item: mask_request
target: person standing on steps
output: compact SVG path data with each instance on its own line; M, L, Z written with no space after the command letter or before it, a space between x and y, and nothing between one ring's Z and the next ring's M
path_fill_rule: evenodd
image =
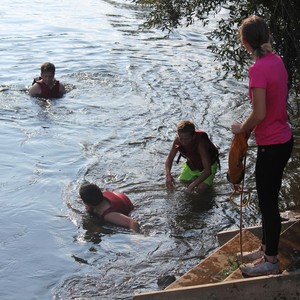
M293 146L293 137L291 127L288 121L287 107L288 87L288 75L282 59L273 52L271 42L272 38L267 24L260 16L250 16L243 21L239 30L241 42L248 52L252 54L254 62L249 71L249 96L252 107L252 111L243 123L235 122L231 125L232 133L236 134L253 130L257 146L257 156L255 170L256 187L262 219L262 243L260 248L250 253L244 253L243 258L244 262L255 261L252 263L247 263L240 266L242 273L248 276L259 276L280 273L279 262L277 258L281 227L281 219L279 209L278 199L284 170L291 155Z

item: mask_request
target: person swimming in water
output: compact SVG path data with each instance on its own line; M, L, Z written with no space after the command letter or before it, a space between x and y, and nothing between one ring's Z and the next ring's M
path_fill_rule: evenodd
M79 194L86 207L88 212L95 214L103 220L110 223L124 227L128 228L136 232L139 232L139 223L134 219L128 216L130 212L135 208L129 198L124 194L119 192L106 190L102 192L100 188L96 184L86 183L81 186L79 190Z
M54 98L58 98L62 97L65 93L66 92L63 84L62 84L57 80L55 78L55 65L49 62L46 62L41 65L41 74L39 78L38 79L34 79L34 81L28 92L29 92L29 95L37 97L48 98L46 99Z

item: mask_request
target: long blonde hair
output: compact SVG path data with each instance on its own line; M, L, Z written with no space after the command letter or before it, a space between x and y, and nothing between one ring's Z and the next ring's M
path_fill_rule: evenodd
M261 17L255 16L250 16L242 22L239 31L240 38L246 40L253 49L253 55L256 57L261 57L268 53L272 52L272 39L269 28L266 22Z

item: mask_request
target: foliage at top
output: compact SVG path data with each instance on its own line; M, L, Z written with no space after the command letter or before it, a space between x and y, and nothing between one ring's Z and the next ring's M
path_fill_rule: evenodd
M273 38L273 47L276 53L282 57L286 65L289 74L290 86L296 94L300 92L300 0L282 1L284 0L240 1L227 1L221 0L217 1L205 0L132 0L149 8L148 13L144 26L148 28L157 28L168 33L168 34L177 27L188 26L199 19L205 27L213 17L219 13L222 9L228 12L227 17L219 19L217 28L211 32L209 36L212 40L212 44L209 48L215 55L217 60L221 61L223 70L226 75L230 73L237 78L243 78L249 64L249 55L243 50L237 37L237 30L242 21L250 15L258 15L264 18L268 22Z

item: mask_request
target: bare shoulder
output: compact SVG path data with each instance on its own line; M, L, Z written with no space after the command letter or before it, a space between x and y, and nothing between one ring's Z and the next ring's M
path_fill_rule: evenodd
M29 91L28 91L30 95L35 96L40 94L41 93L41 89L38 83L34 83L29 89Z
M65 94L66 92L64 85L60 82L59 83L59 90L61 94Z

